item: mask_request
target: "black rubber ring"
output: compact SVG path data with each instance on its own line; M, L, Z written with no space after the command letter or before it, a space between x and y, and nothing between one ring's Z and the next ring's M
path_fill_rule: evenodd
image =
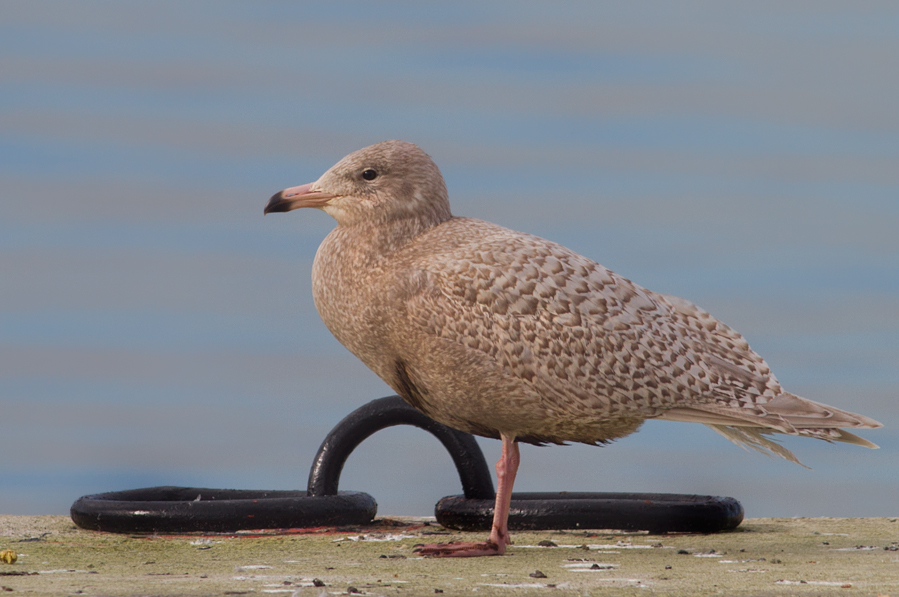
M731 530L740 525L744 515L742 506L737 500L727 497L648 493L598 493L561 492L557 493L512 493L508 525L510 530L609 529L666 533L678 532L707 533ZM467 531L487 531L491 529L494 506L493 500L474 500L459 496L449 496L440 500L435 508L437 521L444 527Z
M308 483L308 496L332 495L337 492L341 471L348 457L361 442L379 430L395 425L412 425L427 431L436 437L448 451L457 469L466 498L493 500L495 495L491 473L480 448L472 435L450 428L428 417L408 404L397 395L374 400L354 411L335 426L322 443L311 467Z
M463 530L487 530L491 528L495 494L489 469L475 437L440 424L411 407L396 395L369 402L340 421L323 440L310 470L307 491L264 491L171 487L157 487L83 496L71 506L72 520L82 528L120 533L139 532L175 533L184 532L233 532L239 530L297 528L368 524L374 517L378 507L373 497L361 492L338 492L340 474L348 457L359 444L376 432L387 427L405 424L422 428L438 438L451 455L462 484L464 495L444 497L436 506L437 521L446 527ZM517 493L512 496L509 529L518 530L597 528L667 532L712 532L736 528L743 519L743 507L733 498L669 494L563 493Z
M396 396L372 401L354 411L334 427L321 444L310 472L307 491L264 491L177 487L155 487L83 496L72 505L70 512L75 524L84 529L123 533L235 532L240 530L302 528L368 524L376 517L377 505L373 497L363 492L338 491L339 479L344 464L354 449L369 436L383 428L404 424L420 427L437 437L449 452L456 465L466 497L493 499L494 491L489 469L473 436L447 427L427 417Z
M341 492L337 495L313 498L302 491L263 491L176 487L154 487L84 496L71 505L71 516L76 525L84 529L121 533L147 533L230 532L253 529L279 529L368 524L374 517L378 507L373 497L363 492Z

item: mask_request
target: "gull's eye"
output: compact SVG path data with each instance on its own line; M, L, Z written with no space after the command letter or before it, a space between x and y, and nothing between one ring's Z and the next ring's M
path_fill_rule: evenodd
M373 169L367 169L362 172L362 178L367 181L371 181L378 177L378 173Z

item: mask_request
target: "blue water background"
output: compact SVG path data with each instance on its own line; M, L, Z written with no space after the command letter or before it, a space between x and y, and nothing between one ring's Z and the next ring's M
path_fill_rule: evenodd
M728 495L741 499L749 516L896 516L899 491L899 116L899 9L890 3L327 2L4 2L0 7L0 501L0 514L62 514L82 494L163 484L270 489L304 487L311 459L327 431L350 410L391 391L329 336L311 303L310 268L316 247L334 224L327 215L312 210L262 218L262 209L272 192L313 180L346 153L386 138L417 142L434 157L448 181L454 213L486 219L560 242L649 288L689 298L742 332L792 392L872 416L886 428L861 434L882 446L879 451L793 438L783 440L812 470L744 451L699 425L648 422L640 432L604 448L525 446L516 490L658 491ZM374 494L384 514L429 514L438 498L461 491L449 458L424 431L394 428L367 440L348 462L340 486ZM499 456L498 441L481 441L491 463Z

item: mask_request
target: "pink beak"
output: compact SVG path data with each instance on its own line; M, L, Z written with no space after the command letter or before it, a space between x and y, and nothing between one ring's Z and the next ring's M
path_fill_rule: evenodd
M275 212L287 212L296 209L306 207L321 207L337 195L333 194L310 190L314 183L310 183L285 189L272 196L269 201L264 210L264 214Z

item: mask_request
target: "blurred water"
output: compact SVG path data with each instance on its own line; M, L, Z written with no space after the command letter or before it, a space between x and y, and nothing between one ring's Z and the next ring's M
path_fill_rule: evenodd
M889 4L552 3L496 2L417 3L61 2L5 2L0 8L0 436L6 457L0 461L0 513L64 513L81 494L161 484L272 488L302 487L317 446L334 423L366 400L393 393L331 338L312 306L309 276L314 251L333 223L319 212L261 217L267 197L284 187L312 181L344 154L374 142L397 137L421 144L447 177L455 214L479 217L559 241L649 288L688 297L744 333L792 392L876 417L886 428L863 434L883 447L877 452L792 438L783 440L813 471L744 452L700 426L647 422L642 431L609 447L524 448L517 490L673 491L730 495L742 500L749 516L894 516L899 454L899 147L898 10ZM428 514L439 497L460 491L448 457L419 429L390 429L370 439L346 466L341 487L373 493L383 513ZM498 457L498 441L482 441L490 461Z

